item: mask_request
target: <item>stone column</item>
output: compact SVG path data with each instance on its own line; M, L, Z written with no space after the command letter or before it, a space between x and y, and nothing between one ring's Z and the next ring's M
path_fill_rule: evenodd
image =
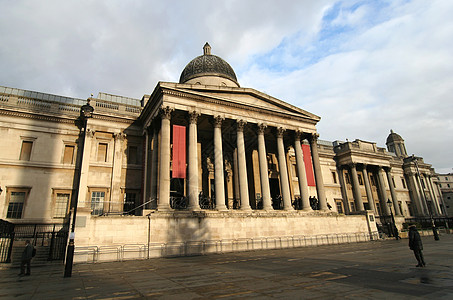
M327 203L327 199L325 194L325 190L323 182L322 171L320 163L318 151L317 147L317 143L318 133L317 135L316 133L311 135L310 139L309 139L312 157L314 172L316 183L316 187L318 196L318 200L320 205L320 210L328 210Z
M412 196L411 201L416 204L415 205L417 210L417 215L421 216L425 215L424 205L423 207L422 202L421 195L419 194L416 176L414 172L410 172L407 174L408 180L408 185L410 193Z
M214 176L215 182L215 197L217 211L218 210L224 211L228 209L225 204L225 186L224 173L223 160L222 137L222 133L221 128L223 117L217 116L214 120L214 164L215 172Z
M441 214L439 204L437 201L437 198L435 192L433 188L431 175L427 174L425 176L427 179L428 189L430 193L432 199L433 209L434 207L433 215L435 215L440 216Z
M375 212L375 205L372 193L368 175L367 170L367 164L363 164L363 178L366 191L366 193L369 205L371 210Z
M150 182L150 200L151 198L150 208L154 208L153 209L157 208L157 202L158 194L157 196L158 176L158 129L154 128L153 132L152 145L151 167Z
M309 198L308 186L306 174L305 165L303 157L301 142L301 138L302 132L296 131L295 135L295 139L294 146L296 158L296 165L297 169L299 186L300 194L302 202L302 210L310 210L312 209L310 205Z
M346 214L350 212L350 207L347 192L347 188L345 183L344 174L344 170L345 166L338 165L337 168L338 177L341 189L341 192L343 200L342 202L344 207L344 213Z
M264 124L258 124L258 149L259 161L260 177L261 189L263 200L263 210L272 210L272 202L270 194L269 175L268 171L268 167L265 142L264 133L267 126Z
M421 175L420 173L419 173L415 175L420 197L420 204L424 211L424 216L428 216L430 211L428 207L427 208L426 197L425 192L423 187Z
M390 173L391 168L387 169L384 169L386 173L388 182L390 189L394 209L395 213L396 216L400 216L402 215L399 207L398 202L397 194L393 185L393 182L392 177Z
M200 208L198 198L198 162L197 123L199 113L195 111L189 112L189 129L188 152L188 195L189 201L188 210L199 210Z
M288 175L285 151L283 137L284 129L280 127L277 130L277 136L278 158L279 172L281 183L281 187L283 203L283 210L292 210L291 201L290 189Z
M353 192L357 211L364 211L363 199L362 198L360 188L357 171L356 167L357 163L352 163L348 166L350 166L353 184Z
M142 203L144 204L149 200L147 199L149 187L148 176L148 167L149 159L148 155L149 151L149 132L148 127L145 127L144 134L145 137L144 140L145 145L143 161L144 161L143 165L144 167L142 171L143 175L143 188ZM143 206L144 209L149 209L150 207L149 203Z
M109 212L118 212L123 210L122 205L123 202L121 198L121 176L123 155L124 151L123 150L123 142L126 136L124 133L113 133L114 140L113 161L111 180L110 189L110 199Z
M251 207L249 201L248 187L247 172L244 136L243 132L246 122L240 119L237 123L237 145L238 165L239 185L240 199L241 203L240 210L251 210Z
M159 145L160 147L159 175L159 196L158 209L163 211L170 210L170 143L171 129L170 125L171 113L174 110L167 106L161 109L161 140Z
M385 185L384 179L382 173L383 169L380 165L378 168L378 176L379 186L381 197L380 201L381 207L381 208L387 217L388 216L390 215L390 210L387 204L387 200L388 198L386 190Z

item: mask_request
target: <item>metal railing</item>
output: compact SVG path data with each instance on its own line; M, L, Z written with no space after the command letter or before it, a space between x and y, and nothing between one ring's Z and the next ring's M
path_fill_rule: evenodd
M80 263L94 263L102 261L120 261L134 259L145 259L149 257L170 257L179 256L202 255L210 253L221 253L273 249L279 249L314 246L354 243L376 240L380 239L378 231L370 233L368 232L337 234L327 234L308 236L299 236L267 237L231 239L178 242L139 244L132 244L101 246L75 247L75 262Z

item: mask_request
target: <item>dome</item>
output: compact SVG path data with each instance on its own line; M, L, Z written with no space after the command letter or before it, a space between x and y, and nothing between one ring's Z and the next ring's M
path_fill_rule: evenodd
M399 141L404 141L403 139L400 135L396 133L392 130L390 130L390 133L388 137L387 138L386 144L388 144L392 142Z
M179 83L190 83L197 84L195 83L206 84L214 84L239 87L235 73L231 66L226 61L219 57L211 54L211 46L207 43L203 46L204 54L197 57L187 64L180 76Z

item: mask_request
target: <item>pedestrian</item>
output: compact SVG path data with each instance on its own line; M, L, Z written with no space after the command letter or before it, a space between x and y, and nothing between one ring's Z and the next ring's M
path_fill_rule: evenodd
M19 276L24 276L22 275L29 276L30 274L30 266L31 260L33 256L34 252L34 247L31 245L30 240L26 240L26 245L24 250L22 254L21 260L21 264L20 268L21 268ZM26 273L25 272L25 265L27 266Z
M411 225L409 228L409 246L411 250L413 250L415 256L418 262L419 263L415 266L418 267L424 267L425 263L422 251L423 249L423 245L419 234L417 230L415 225Z

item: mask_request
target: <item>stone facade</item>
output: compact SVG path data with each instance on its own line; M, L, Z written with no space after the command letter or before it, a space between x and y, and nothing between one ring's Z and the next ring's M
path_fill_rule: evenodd
M258 240L267 238L364 233L371 237L377 230L374 215L379 225L392 213L399 227L408 217L446 214L438 190L435 186L434 170L419 157L407 157L403 139L392 131L387 140L388 151L375 143L360 140L327 142L318 139L316 127L320 117L254 89L240 87L232 68L219 57L211 55L208 43L203 54L188 64L179 83L159 82L151 94L135 99L102 93L88 99L94 110L91 118L81 118L79 112L84 100L4 87L0 87L0 184L4 192L0 195L0 218L16 223L62 223L71 221L70 215L77 206L76 233L76 252L82 253L91 247L114 247L128 245L141 245L148 248L152 244L222 243L242 239Z

